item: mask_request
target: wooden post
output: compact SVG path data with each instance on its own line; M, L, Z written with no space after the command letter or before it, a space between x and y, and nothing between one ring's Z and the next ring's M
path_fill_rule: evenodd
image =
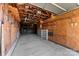
M3 8L2 6L3 10L2 8L3 15L1 16L3 16L3 20L2 29L2 43L1 47L2 49L1 48L2 52L2 56L6 55L5 46L4 33L4 27L3 27L5 22L8 21L8 13L7 8L7 4L3 4ZM7 39L7 38L6 37L6 39Z
M3 10L4 4L0 4L0 42L1 48L0 46L1 50L1 55L4 55L4 46L3 42L4 42L2 35L2 29L3 17Z

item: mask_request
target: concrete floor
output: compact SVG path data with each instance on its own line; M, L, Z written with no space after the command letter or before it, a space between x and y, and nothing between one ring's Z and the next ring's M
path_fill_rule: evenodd
M79 53L73 51L69 49L54 43L43 39L39 39L41 38L36 35L32 34L27 34L29 35L22 35L17 44L15 49L12 54L12 56L78 56L79 54Z

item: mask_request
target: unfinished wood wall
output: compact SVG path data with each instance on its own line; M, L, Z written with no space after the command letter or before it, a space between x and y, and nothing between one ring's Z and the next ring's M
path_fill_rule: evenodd
M2 55L6 55L10 51L10 49L15 41L17 37L17 33L19 31L19 27L18 27L18 20L19 20L19 17L17 13L19 12L15 11L15 10L17 10L16 8L12 7L10 8L9 5L6 4L4 4L3 8L4 8L4 11L3 12L4 14L3 14L4 19L3 19L3 24L2 24L2 39L3 39L2 45L3 45L3 52L2 52ZM13 9L15 12L12 12ZM15 15L15 13L17 14ZM12 8L12 9L11 8ZM13 8L14 8L14 9ZM10 12L9 12L10 11ZM15 17L16 16L16 17ZM17 16L18 16L18 17Z
M58 16L54 16L49 19L43 23L43 27L44 29L48 29L49 33L49 37L48 38L49 40L60 44L65 46L74 50L79 51L79 9L76 9L71 11L67 13L65 13L63 14ZM51 31L51 35L50 33ZM50 21L50 19L51 19L51 20ZM48 20L49 20L49 21L48 22Z

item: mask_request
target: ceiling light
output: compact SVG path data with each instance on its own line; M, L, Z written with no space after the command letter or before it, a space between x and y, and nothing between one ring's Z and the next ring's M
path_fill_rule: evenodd
M17 3L20 5L21 4L25 4L23 3Z
M64 11L68 11L66 9L55 3L51 3L51 4Z
M76 4L79 5L79 3Z
M37 11L37 14L41 14L41 11Z
M29 6L25 6L26 9L30 7Z

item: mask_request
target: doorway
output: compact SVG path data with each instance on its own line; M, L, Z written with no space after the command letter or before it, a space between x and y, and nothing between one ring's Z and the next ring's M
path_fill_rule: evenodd
M37 34L37 24L33 24L33 30L34 34Z
M28 23L21 22L20 25L20 34L23 34L21 35L26 34L37 34L37 24L32 23L28 22Z

